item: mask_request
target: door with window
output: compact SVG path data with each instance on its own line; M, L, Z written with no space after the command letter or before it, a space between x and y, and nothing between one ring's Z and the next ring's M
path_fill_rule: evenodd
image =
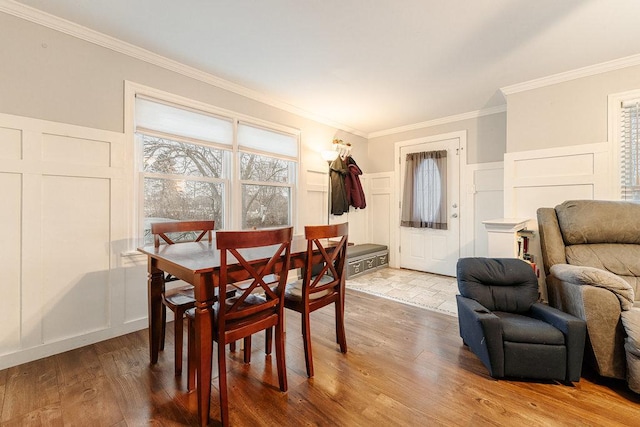
M452 138L402 146L400 150L400 197L400 267L450 276L455 276L455 270L460 251L459 196L459 161L460 138Z

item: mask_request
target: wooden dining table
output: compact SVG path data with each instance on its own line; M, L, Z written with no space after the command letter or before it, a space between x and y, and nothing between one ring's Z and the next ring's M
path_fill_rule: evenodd
M199 362L197 371L196 387L200 425L207 425L209 420L212 364L213 326L211 320L213 305L217 300L216 290L219 282L220 262L220 251L216 248L215 237L212 241L190 242L155 247L151 244L137 249L148 256L148 309L149 331L149 352L151 364L157 364L161 340L161 333L163 325L162 312L162 294L165 288L165 272L194 286L195 303L195 347ZM306 260L307 240L302 236L294 236L291 245L291 269L304 268ZM261 248L244 249L240 251L247 260L266 263L276 248L264 247ZM250 276L242 267L234 263L229 265L229 274L235 282L246 279ZM327 249L330 250L334 242L327 242ZM344 305L344 282L342 299ZM318 252L318 261L322 258Z

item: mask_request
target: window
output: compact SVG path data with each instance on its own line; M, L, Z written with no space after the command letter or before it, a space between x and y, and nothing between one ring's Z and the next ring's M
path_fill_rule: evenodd
M640 200L640 99L629 101L621 102L620 147L620 158L621 198L627 200Z
M137 95L135 104L136 138L139 148L139 160L142 224L146 243L151 243L150 226L152 222L195 219L213 219L217 229L264 228L292 225L294 216L295 185L297 180L298 136L285 132L232 117L226 117Z

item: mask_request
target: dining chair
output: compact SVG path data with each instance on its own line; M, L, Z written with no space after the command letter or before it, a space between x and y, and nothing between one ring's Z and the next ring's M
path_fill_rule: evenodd
M307 375L310 379L314 374L310 325L310 313L330 304L334 304L335 312L336 339L342 353L347 353L347 346L344 322L345 278L345 271L346 251L348 243L348 223L330 225L310 226L305 226L305 235L307 242L306 264L303 273L302 279L294 283L287 285L285 292L285 307L301 313L302 327ZM332 239L333 245L329 248L327 239Z
M284 392L287 388L284 334L284 292L286 284L287 273L290 267L290 249L293 232L293 227L272 230L230 231L217 231L216 236L216 244L220 252L220 267L217 294L221 295L234 284L241 283L234 296L216 302L213 307L212 322L213 338L218 344L218 368L221 420L223 425L229 425L228 395L226 369L226 344L242 339L248 338L260 331L275 328L275 343L276 363L280 390ZM196 387L195 376L200 362L196 353L195 332L195 309L189 309L186 313L188 329L188 389L192 391ZM277 285L270 281L277 277Z
M183 339L183 321L186 310L195 306L194 289L192 285L186 285L167 290L162 293L162 328L160 349L164 350L166 327L166 309L168 308L174 313L175 351L175 375L181 375L182 371ZM154 247L159 247L161 243L170 245L187 241L200 241L206 237L211 243L215 222L211 220L203 221L176 221L156 223L151 223L151 233L154 238ZM165 283L180 280L168 274L165 277Z

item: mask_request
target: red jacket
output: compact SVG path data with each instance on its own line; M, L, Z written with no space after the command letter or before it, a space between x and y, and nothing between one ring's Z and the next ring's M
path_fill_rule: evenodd
M359 175L362 175L362 172L352 157L348 157L347 162L348 168L348 172L345 177L345 185L347 200L350 206L359 209L364 209L366 205L365 195L360 180Z

